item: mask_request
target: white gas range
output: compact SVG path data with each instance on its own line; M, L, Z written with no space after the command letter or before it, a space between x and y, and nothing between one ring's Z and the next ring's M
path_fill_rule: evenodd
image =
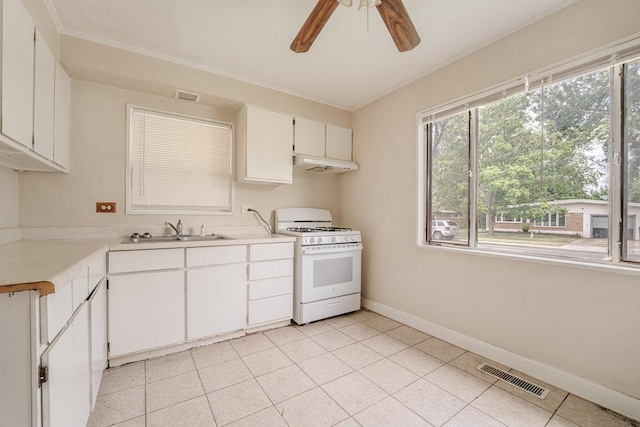
M333 227L330 210L310 208L290 208L276 210L275 215L276 228L278 233L296 236L294 259L294 302L293 319L298 325L358 310L360 309L361 285L361 257L362 245L360 232L347 228Z

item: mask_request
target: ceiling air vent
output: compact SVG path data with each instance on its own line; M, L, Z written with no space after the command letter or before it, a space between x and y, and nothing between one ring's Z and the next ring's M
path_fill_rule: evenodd
M185 90L176 89L175 94L175 98L178 99L187 101L192 102L198 102L200 98L200 94L184 91Z
M521 389L542 399L546 398L550 391L544 388L518 377L510 374L502 370L485 363L482 363L477 369L501 380L511 384Z

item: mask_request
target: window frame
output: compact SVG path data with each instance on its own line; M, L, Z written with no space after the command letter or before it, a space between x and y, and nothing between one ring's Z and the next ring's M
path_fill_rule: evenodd
M624 151L623 117L624 101L623 68L627 62L640 60L640 37L635 37L601 49L596 49L583 55L532 73L524 77L500 84L428 110L417 112L418 144L418 189L417 246L421 247L485 254L489 256L512 257L554 263L567 263L587 266L622 269L637 272L640 261L625 259L621 244L626 242L626 221L622 214L627 211L622 198L625 190L622 174L626 169ZM531 254L511 253L506 249L478 247L477 236L477 175L478 107L522 91L526 85L528 91L543 86L547 78L554 83L603 69L609 69L612 76L611 83L612 90L610 119L611 145L609 152L609 200L608 204L609 226L608 253L606 259L599 261L571 257L569 251L567 258L539 253ZM466 111L470 113L470 138L469 245L453 244L453 242L433 241L429 240L430 224L427 219L432 217L430 210L431 197L430 188L431 183L428 151L430 134L429 123ZM549 228L567 229L567 212L560 221L560 213L555 213L555 225L548 224ZM533 225L534 220L526 220Z
M127 103L125 106L125 114L126 118L125 129L126 134L125 137L126 142L125 153L125 179L126 185L125 192L126 204L125 215L209 215L224 216L233 215L233 206L235 197L234 172L235 127L234 123L210 118L175 112L147 106ZM230 177L229 188L229 210L185 209L162 209L152 208L146 209L132 206L132 195L131 135L132 115L135 110L141 110L176 117L228 127L230 132L229 145L230 143L229 152Z

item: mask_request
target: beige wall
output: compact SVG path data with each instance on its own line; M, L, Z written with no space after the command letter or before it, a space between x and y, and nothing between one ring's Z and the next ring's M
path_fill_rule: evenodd
M0 165L0 229L16 227L19 225L18 206L18 173L12 169Z
M640 279L634 276L547 265L417 247L417 112L492 86L608 43L640 32L640 2L633 0L584 0L445 67L359 110L354 113L354 160L360 164L360 171L340 176L340 213L344 223L362 230L365 247L363 255L363 291L365 297L487 343L640 399L640 334Z
M160 225L167 221L176 221L179 216L157 215L125 215L125 104L130 103L197 116L235 122L237 112L209 106L189 103L169 98L92 83L74 80L72 84L72 126L71 174L55 174L27 172L20 175L20 226L25 227ZM181 216L185 225L257 225L253 214L239 214L241 204L252 204L268 221L274 209L282 207L308 206L328 208L337 213L337 178L333 176L322 176L301 173L294 175L294 185L268 185L234 184L234 215ZM95 214L95 203L99 201L117 203L117 214Z

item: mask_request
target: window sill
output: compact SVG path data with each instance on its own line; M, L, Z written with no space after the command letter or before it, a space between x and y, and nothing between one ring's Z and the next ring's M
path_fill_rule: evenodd
M510 253L505 249L504 251L493 249L472 248L457 246L445 243L443 244L430 245L422 243L418 243L416 247L430 251L437 251L501 259L515 260L524 262L544 265L548 265L617 274L636 276L640 276L640 265L629 263L613 264L607 260L595 261L583 261L575 259L563 259L553 258L542 255L527 255ZM519 248L527 248L520 245Z

